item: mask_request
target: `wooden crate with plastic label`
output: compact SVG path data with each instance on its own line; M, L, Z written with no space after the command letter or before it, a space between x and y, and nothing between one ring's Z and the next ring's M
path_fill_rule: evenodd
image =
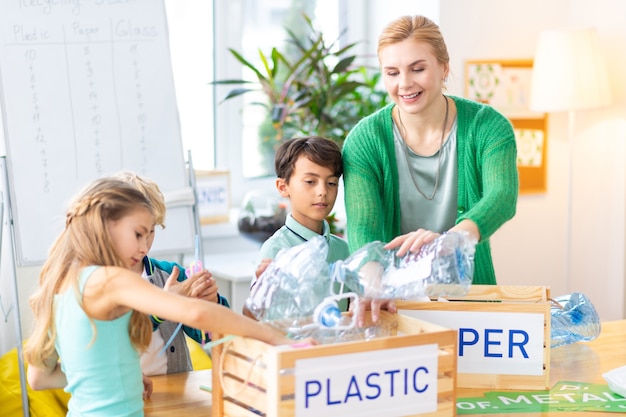
M457 331L414 318L382 311L379 322L386 329L391 329L386 336L371 339L310 346L272 346L254 339L238 337L212 348L213 368L213 417L249 417L268 416L277 417L340 416L345 417L365 415L387 417L418 416L439 417L456 415L456 371ZM379 414L372 414L372 410L380 410Z

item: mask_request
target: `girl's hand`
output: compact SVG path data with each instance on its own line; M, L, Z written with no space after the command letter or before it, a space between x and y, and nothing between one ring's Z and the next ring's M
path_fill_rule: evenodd
M153 391L153 383L151 379L144 375L142 375L143 379L143 384L144 388L143 393L143 399L146 400L150 398Z
M33 390L40 390L64 388L67 384L67 380L65 375L61 369L57 352L55 350L53 354L44 361L43 367L39 367L31 364L27 367L27 379L30 386Z
M267 332L263 332L269 335L267 338L264 338L266 342L272 345L291 345L296 346L315 345L319 344L312 338L308 338L297 340L287 337L287 335L270 325L266 323L260 323L267 328Z
M296 341L292 340L291 346L296 348L301 347L307 347L315 345L318 345L318 342L314 339L311 337L307 337L309 338L301 339Z

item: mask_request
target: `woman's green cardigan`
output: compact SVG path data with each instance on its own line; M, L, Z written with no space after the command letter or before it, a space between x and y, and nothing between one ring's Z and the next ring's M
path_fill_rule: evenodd
M516 160L516 145L514 132L510 121L490 106L459 97L449 96L454 100L457 110L457 142L458 192L457 223L465 219L471 219L478 227L481 238L476 247L473 284L496 284L489 240L490 236L515 214L519 187ZM400 234L401 219L398 175L394 147L392 111L394 104L390 104L360 121L349 133L343 147L345 205L347 218L347 239L352 252L373 241L387 242Z

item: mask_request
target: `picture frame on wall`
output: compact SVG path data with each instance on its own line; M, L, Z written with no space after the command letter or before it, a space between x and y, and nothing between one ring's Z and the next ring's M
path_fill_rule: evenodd
M200 222L203 225L229 222L231 204L230 185L230 172L226 170L195 170L197 203Z
M521 194L544 193L547 189L547 114L530 110L529 103L533 64L533 59L507 60L492 60L468 60L465 64L465 96L470 99L491 105L509 119L513 126L516 138L518 155L517 160Z

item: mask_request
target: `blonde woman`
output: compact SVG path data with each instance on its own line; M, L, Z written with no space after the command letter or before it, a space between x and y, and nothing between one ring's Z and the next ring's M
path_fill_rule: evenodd
M388 242L387 248L398 248L399 257L409 251L418 252L422 246L447 231L465 231L476 240L474 284L496 284L489 241L490 236L515 215L518 192L518 177L516 161L516 143L512 125L504 116L488 105L444 94L450 68L447 47L438 26L425 16L403 16L389 23L379 36L378 55L383 81L392 103L360 121L348 135L343 147L345 198L347 221L347 239L352 253L369 242L377 240Z

